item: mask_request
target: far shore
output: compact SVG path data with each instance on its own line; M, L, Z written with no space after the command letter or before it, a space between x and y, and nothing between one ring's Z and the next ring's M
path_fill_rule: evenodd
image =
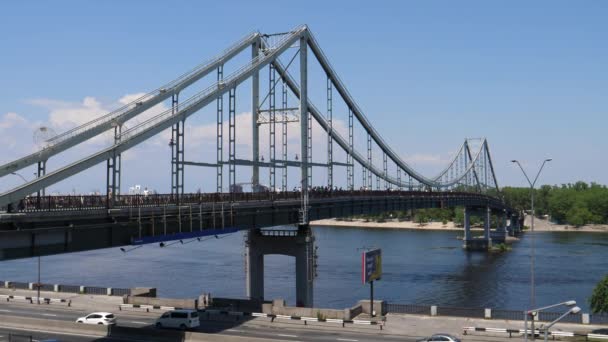
M367 221L362 219L353 219L348 221L344 220L330 219L325 219L310 222L310 225L317 226L322 226L360 228L389 229L426 230L451 231L462 231L463 228L457 226L451 221L444 224L441 222L429 222L422 225L416 222L410 221L386 220L386 222ZM583 232L608 233L608 225L587 225L580 227L576 227L568 225L561 225L552 223L547 220L535 218L535 231L540 232ZM525 225L529 227L531 223L529 215L525 217ZM483 231L483 227L472 227L471 230L476 231Z

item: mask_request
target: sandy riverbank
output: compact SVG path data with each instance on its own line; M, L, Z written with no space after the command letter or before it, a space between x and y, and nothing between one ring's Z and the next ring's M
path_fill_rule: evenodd
M545 219L535 218L535 231L554 231L577 232L587 232L604 233L608 233L608 225L601 225L597 224L587 225L579 227L575 227L570 225L555 224ZM524 224L529 227L531 226L531 215L526 215Z
M388 220L385 222L372 222L374 221L365 222L365 220L355 219L351 221L345 221L333 219L326 219L322 220L313 221L309 224L319 226L346 227L370 228L387 229L402 229L425 230L449 230L462 231L463 227L456 227L453 222L449 222L445 225L440 222L430 222L421 226L420 224L412 221L398 221L396 220L392 221ZM481 228L472 228L472 230L484 230Z
M333 219L325 219L310 222L311 225L320 226L345 227L371 228L382 229L400 229L423 230L451 230L462 231L463 227L457 227L453 222L449 222L445 225L440 222L430 222L423 225L412 221L406 221L388 220L385 222L377 222L354 219L350 221L346 221ZM580 227L576 227L565 225L554 224L546 220L537 218L535 221L535 231L542 232L548 231L549 232L561 231L566 232L585 232L608 233L608 225L588 225ZM530 216L526 216L525 225L530 227ZM475 227L471 230L483 230L483 228Z

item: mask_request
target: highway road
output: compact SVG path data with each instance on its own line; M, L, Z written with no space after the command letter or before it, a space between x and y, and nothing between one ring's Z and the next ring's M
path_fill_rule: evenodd
M213 316L208 321L203 314L201 320L201 326L195 331L209 334L216 338L226 337L257 338L261 340L292 341L344 342L391 341L415 341L417 337L384 334L377 326L348 326L344 328L340 325L331 324L305 325L301 321L272 322L268 319L256 319L235 321L235 317ZM4 328L2 326L2 316L12 316L67 321L74 321L78 318L89 313L62 306L8 303L0 303L0 342L8 341L8 333L18 333L33 336L33 339L40 341L46 338L56 338L62 341L72 341L76 342L87 341L142 341L137 339L121 338L101 338L92 336L73 334L69 335L46 333L43 327L26 331ZM117 318L119 325L147 329L154 329L154 321L162 312L149 313L132 311L117 311L113 311Z

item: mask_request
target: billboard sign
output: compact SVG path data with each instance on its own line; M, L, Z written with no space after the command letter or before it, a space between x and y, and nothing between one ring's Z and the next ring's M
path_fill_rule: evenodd
M380 279L382 274L382 266L381 249L373 249L375 250L366 251L362 253L362 282L365 283Z

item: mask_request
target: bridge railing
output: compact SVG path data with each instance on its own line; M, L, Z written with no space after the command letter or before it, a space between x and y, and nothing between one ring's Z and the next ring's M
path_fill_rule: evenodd
M112 195L71 195L49 196L30 196L20 201L11 211L26 212L81 210L104 210L109 208L109 203L113 203L112 208L151 207L219 203L242 202L275 201L283 201L288 200L297 201L301 199L301 193L297 190L287 192L255 192L233 193L192 193L180 195L170 194L139 194L119 195L112 199ZM314 188L309 191L309 196L311 200L335 198L388 197L414 198L434 201L465 200L477 200L488 203L496 204L500 203L499 199L484 194L460 192L433 192L415 191L381 190L372 191L368 190L347 191L341 190L330 190L323 188Z

